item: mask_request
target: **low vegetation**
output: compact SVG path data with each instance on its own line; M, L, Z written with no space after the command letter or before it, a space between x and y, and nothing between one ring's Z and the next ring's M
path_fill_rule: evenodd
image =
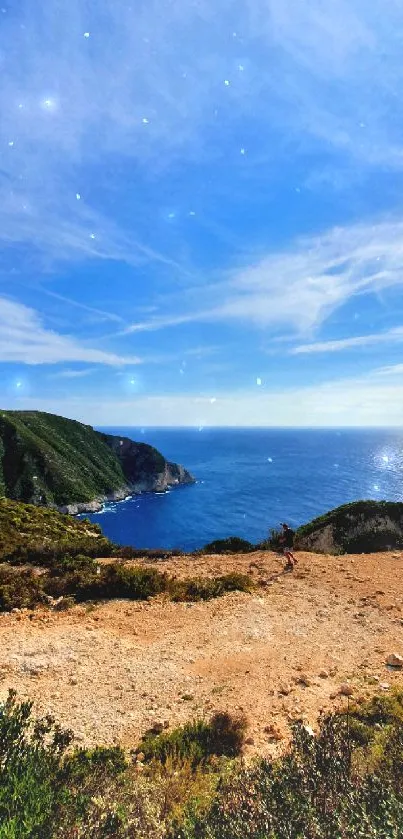
M198 720L172 732L144 738L131 760L120 748L74 749L73 733L61 730L50 717L36 721L30 702L18 702L14 693L0 707L0 839L106 839L268 839L401 839L403 819L403 692L381 697L346 713L323 718L317 736L300 722L294 723L290 747L283 756L273 761L259 759L246 767L239 759L245 738L245 720L218 713L209 722ZM369 732L365 744L356 740L353 723L363 721Z
M8 611L14 608L31 608L59 598L67 599L70 604L119 598L134 600L146 600L163 594L175 601L196 601L207 600L221 596L228 592L239 591L250 592L253 587L252 579L247 575L233 573L209 579L190 578L178 580L154 568L126 565L116 561L102 567L90 557L79 555L75 557L67 556L48 571L39 572L35 569L22 569L0 564L0 611Z
M44 566L54 566L66 555L84 554L99 557L111 555L115 547L109 540L105 538L99 525L92 524L87 520L80 520L60 513L53 509L16 502L6 498L0 498L0 561L15 564L26 564Z
M168 733L164 733L154 736L152 732L146 736L140 745L139 750L143 753L146 763L156 759L165 765L169 761L189 760L194 768L205 763L213 756L235 757L241 753L247 725L245 718L232 716L228 713L217 713L209 721L197 720L189 723Z
M248 541L238 537L233 536L225 539L218 539L204 546L199 553L204 554L222 554L247 553L256 550L256 546Z

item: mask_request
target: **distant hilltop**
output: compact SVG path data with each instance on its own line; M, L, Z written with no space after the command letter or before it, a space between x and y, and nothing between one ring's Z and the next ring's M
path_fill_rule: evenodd
M90 426L59 416L37 411L0 411L0 496L31 504L57 507L60 511L73 514L98 511L108 500L121 500L130 494L146 492L162 492L171 487L195 482L193 476L181 466L167 461L160 452L147 444L135 442L127 438L104 434L96 431Z
M332 554L355 553L366 553L397 549L403 548L403 503L397 502L366 500L362 500L343 505L299 528L296 534L296 547L301 550Z

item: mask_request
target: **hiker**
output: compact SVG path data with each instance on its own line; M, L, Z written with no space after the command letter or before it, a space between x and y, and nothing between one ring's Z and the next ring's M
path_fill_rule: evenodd
M282 534L280 538L280 542L283 550L283 554L287 560L287 565L285 566L285 570L293 570L295 564L298 560L296 558L293 553L294 532L286 523L282 523Z

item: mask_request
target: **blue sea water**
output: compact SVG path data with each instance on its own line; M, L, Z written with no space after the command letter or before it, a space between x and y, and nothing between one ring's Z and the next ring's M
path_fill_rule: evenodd
M285 520L293 526L297 526L330 509L347 502L363 498L403 500L403 430L302 429L195 429L131 428L101 429L151 444L160 450L166 458L182 464L193 473L197 480L197 485L177 488L163 495L147 494L119 503L107 505L102 513L89 516L92 521L100 523L106 536L121 543L147 548L177 548L193 550L214 539L235 535L254 541L262 540L269 530Z

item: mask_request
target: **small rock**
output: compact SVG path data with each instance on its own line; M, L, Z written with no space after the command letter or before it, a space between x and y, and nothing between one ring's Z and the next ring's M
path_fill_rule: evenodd
M309 736L313 737L315 733L312 727L308 725L304 725L304 729Z
M354 691L353 687L349 684L345 683L340 686L339 690L339 694L348 697L353 695Z
M181 698L182 698L183 701L191 701L194 699L194 695L192 694L183 694Z
M142 763L145 759L145 754L142 752L140 752L136 754L136 760L138 763Z
M272 740L279 741L283 739L283 735L281 731L275 726L271 725L265 727L264 732L270 736L268 737Z
M385 691L390 689L390 687L389 683L380 683L379 687L380 687L381 690L385 690Z
M298 683L306 687L312 686L312 682L310 678L307 674L301 674L298 678Z
M75 686L73 685L77 685L78 682L76 678L75 677L71 677L69 680L69 684Z
M288 685L282 685L281 687L280 685L279 691L278 691L280 695L288 696L291 692L291 687Z
M245 740L245 744L253 746L255 743L254 739L253 737L249 737Z
M387 657L386 664L393 667L399 668L403 668L403 657L400 655L396 653L392 653Z
M319 673L319 677L323 679L325 679L329 678L329 672L325 670L321 670Z

